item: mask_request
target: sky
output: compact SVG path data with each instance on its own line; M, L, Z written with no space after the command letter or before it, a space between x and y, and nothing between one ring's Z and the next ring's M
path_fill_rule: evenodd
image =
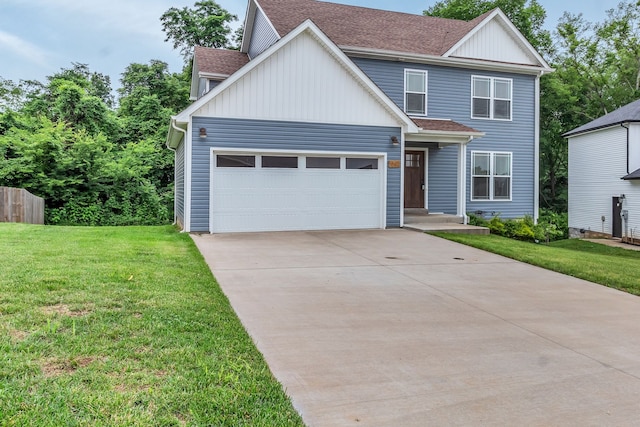
M168 63L170 71L179 72L183 65L183 60L178 51L173 49L171 42L166 42L159 18L169 7L193 7L195 0L0 0L0 77L9 80L42 80L64 68L71 68L73 62L87 64L90 69L110 76L113 88L118 88L121 74L130 63L147 63L154 58ZM604 19L606 10L614 8L620 0L537 0L547 11L546 27L552 31L564 11L582 14L587 21L599 22ZM333 0L334 2L417 14L434 4L437 0ZM217 0L218 4L239 17L239 21L233 27L239 26L245 15L247 0Z

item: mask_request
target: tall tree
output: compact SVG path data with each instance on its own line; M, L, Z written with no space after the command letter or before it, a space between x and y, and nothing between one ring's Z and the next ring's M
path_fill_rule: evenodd
M186 62L192 57L194 46L200 46L218 48L224 48L229 47L232 30L229 24L237 20L237 16L230 13L212 0L202 0L196 2L193 8L184 7L180 9L173 7L166 11L160 18L166 37L165 41L172 41L174 49L179 49Z
M627 3L620 3L617 8L609 10L605 19L598 23L589 23L580 15L565 13L558 24L555 35L556 52L551 61L556 72L543 77L541 84L541 155L540 159L541 173L541 205L560 211L567 210L567 177L568 157L566 141L562 134L640 98L640 15L635 0Z

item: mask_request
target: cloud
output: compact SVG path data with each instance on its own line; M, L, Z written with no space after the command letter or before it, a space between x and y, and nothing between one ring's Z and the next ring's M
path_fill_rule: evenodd
M160 15L172 6L179 7L192 4L193 0L93 0L89 1L67 0L31 0L31 8L35 8L47 10L47 12L73 21L74 25L86 28L119 33L134 34L141 36L157 38L161 33Z
M48 56L47 52L36 45L29 42L15 35L0 30L0 47L4 47L18 55L36 64L44 67L48 67Z

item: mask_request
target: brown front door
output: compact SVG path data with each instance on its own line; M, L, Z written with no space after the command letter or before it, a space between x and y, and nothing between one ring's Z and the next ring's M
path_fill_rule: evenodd
M425 159L425 153L422 151L405 151L404 188L404 208L424 208L425 206L424 194L425 176L425 167L424 163Z

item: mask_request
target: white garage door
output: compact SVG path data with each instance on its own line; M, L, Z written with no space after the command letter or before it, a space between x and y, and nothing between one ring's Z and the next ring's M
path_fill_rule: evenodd
M367 228L384 228L384 179L383 157L379 155L365 155L325 154L319 155L268 153L225 153L214 151L212 158L211 181L210 230L215 233L228 232L346 229Z

